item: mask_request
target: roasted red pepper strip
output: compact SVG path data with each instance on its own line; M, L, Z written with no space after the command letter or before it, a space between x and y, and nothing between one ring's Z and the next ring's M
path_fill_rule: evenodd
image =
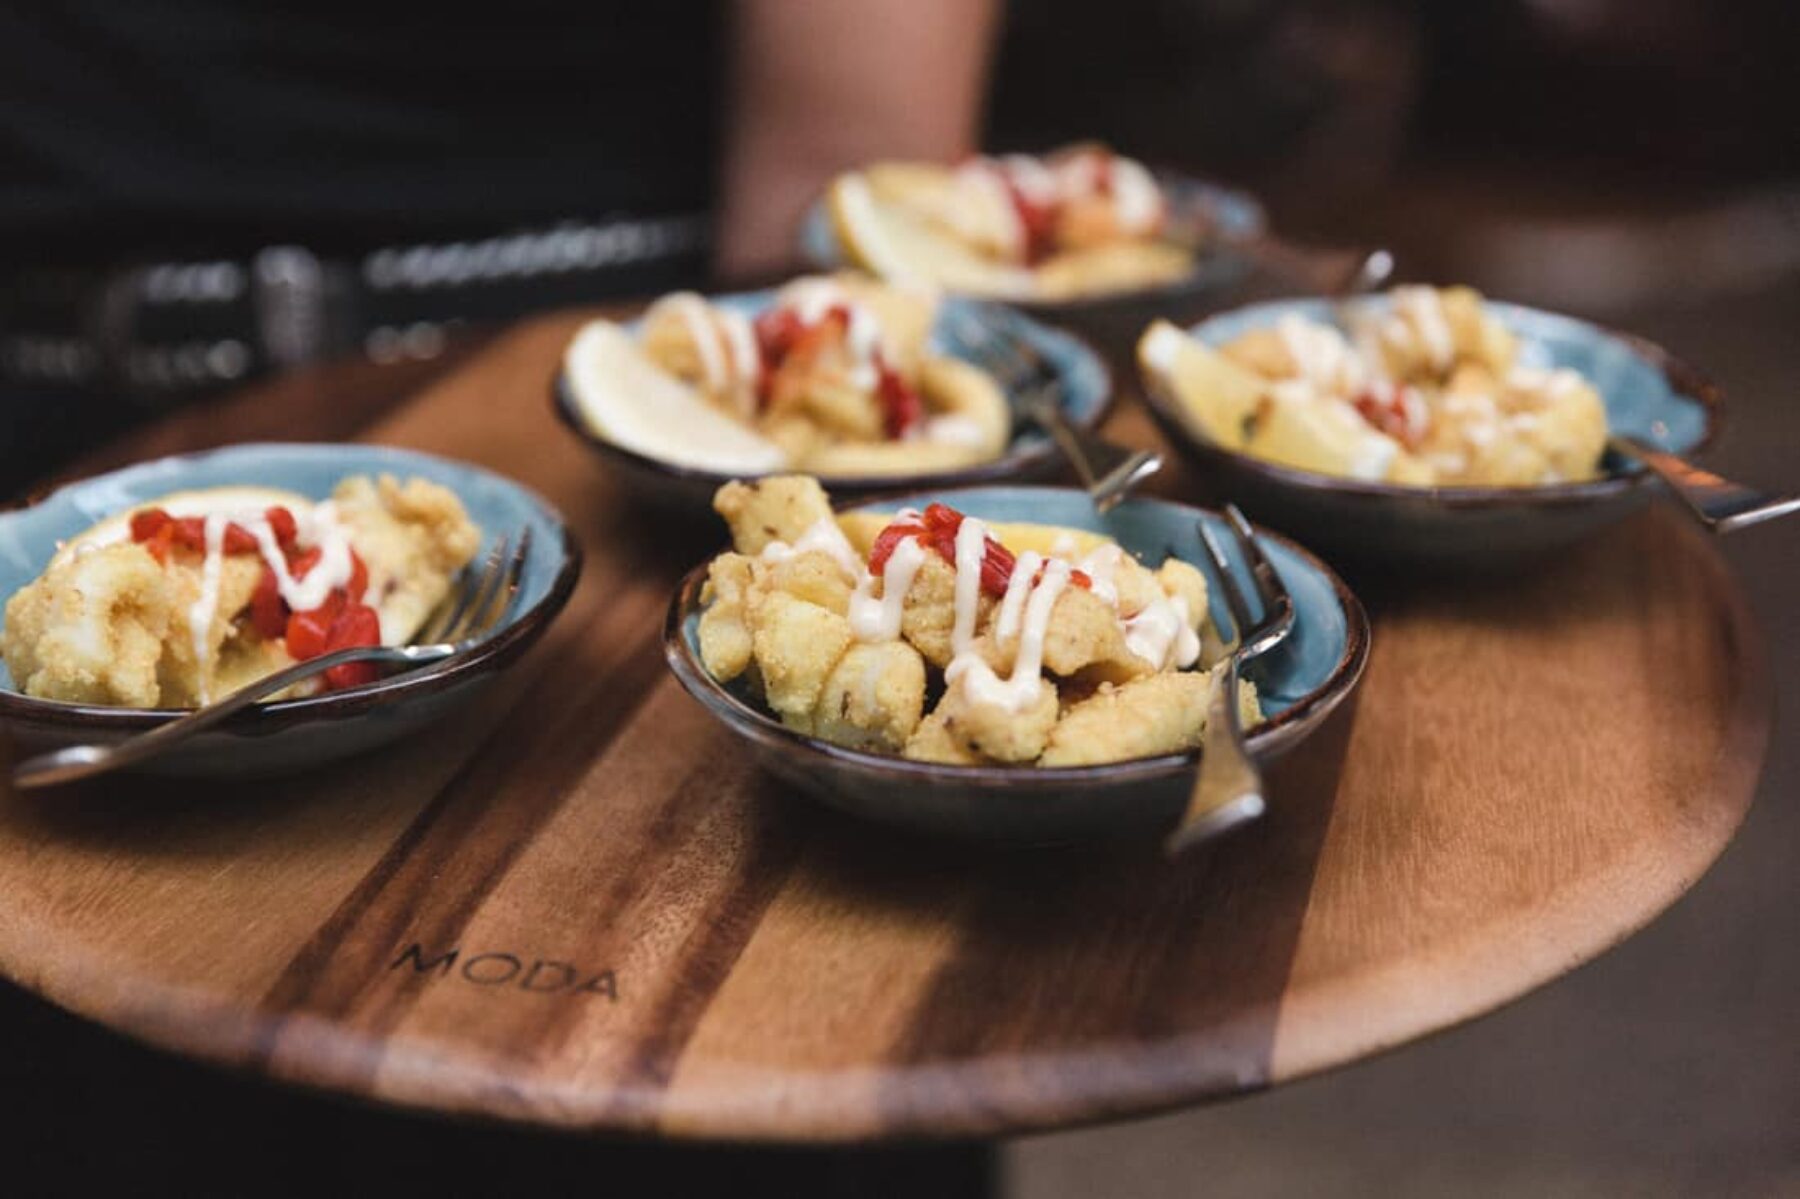
M199 552L205 551L205 517L175 518L161 508L151 508L133 514L130 523L131 538L137 542L162 548L161 554L155 547L150 550L161 561L165 559L167 549L172 543ZM257 552L260 545L250 532L234 521L226 525L222 539L222 551L229 554ZM270 510L285 512L284 508Z
M274 573L266 564L251 598L249 609L252 625L266 642L284 638L289 616L289 610L279 591L278 583Z
M884 429L889 439L899 439L923 419L925 410L921 397L903 378L876 355L879 378L877 394L883 409Z
M295 546L298 537L297 522L289 510L281 506L272 506L265 512L265 517L273 532L278 545L285 551Z
M379 618L374 609L360 603L350 603L345 605L333 621L326 637L325 652L364 646L375 646L381 644ZM359 662L332 667L325 672L324 683L327 690L337 690L374 681L380 674L375 663Z
M965 518L962 514L939 502L927 507L919 521L905 520L892 522L879 533L872 544L868 564L871 574L881 574L899 543L909 537L934 550L953 567L956 560L955 544L957 533ZM985 542L980 578L982 590L995 597L1004 596L1016 565L1016 557L994 538L988 537ZM1078 587L1091 590L1092 580L1082 571L1072 569L1070 581ZM1042 566L1033 580L1034 585L1041 579L1043 571Z

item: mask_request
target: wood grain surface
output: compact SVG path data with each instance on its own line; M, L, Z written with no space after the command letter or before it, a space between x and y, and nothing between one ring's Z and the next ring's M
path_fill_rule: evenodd
M855 823L782 793L666 674L657 631L674 580L723 540L718 528L639 507L552 418L547 388L576 315L521 325L433 372L328 374L279 385L145 432L135 445L151 454L238 439L350 436L458 456L514 475L558 503L587 548L586 575L558 624L486 702L398 748L306 777L236 786L116 779L62 792L0 795L0 970L58 1003L165 1048L377 1100L557 1125L700 1137L805 1141L1001 1133L1091 1121L1252 1090L1342 1064L1487 1011L1607 949L1678 898L1720 853L1747 808L1766 742L1769 690L1755 630L1716 552L1668 511L1653 511L1533 577L1422 584L1354 574L1375 621L1374 652L1360 697L1275 770L1271 817L1207 853L1167 863L1150 844L1007 853L923 841ZM1154 439L1142 412L1127 402L1110 427L1128 441ZM1153 489L1182 497L1195 483L1175 470Z

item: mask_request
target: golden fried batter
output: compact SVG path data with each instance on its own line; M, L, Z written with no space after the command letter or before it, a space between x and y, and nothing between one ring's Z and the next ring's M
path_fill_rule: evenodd
M723 486L714 496L713 507L727 522L735 549L741 554L758 555L772 542L792 543L798 540L819 520L831 518L830 503L817 479L805 476L788 475L770 477L748 483L730 482Z

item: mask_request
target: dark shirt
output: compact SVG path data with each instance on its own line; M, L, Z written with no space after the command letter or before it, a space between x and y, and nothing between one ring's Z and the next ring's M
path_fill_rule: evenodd
M444 2L289 6L222 0L48 0L0 9L0 240L15 261L107 261L118 257L242 252L276 242L344 253L397 240L427 241L612 213L652 216L705 211L712 196L722 37L712 3L553 4L522 0L470 9Z

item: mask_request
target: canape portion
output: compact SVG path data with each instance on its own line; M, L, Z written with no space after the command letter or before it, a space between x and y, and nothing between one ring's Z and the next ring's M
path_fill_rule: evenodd
M1214 350L1163 320L1148 328L1137 349L1146 382L1182 406L1205 436L1217 444L1283 465L1360 480L1427 486L1532 486L1595 478L1605 449L1607 425L1604 405L1594 386L1573 370L1528 366L1513 335L1470 288L1397 287L1373 305L1360 306L1349 330L1289 313Z
M889 516L832 512L824 488L809 476L775 476L753 483L729 483L715 496L715 507L730 527L735 548L711 563L697 632L702 663L721 682L739 680L789 728L847 747L950 764L1076 766L1180 752L1199 745L1214 678L1200 663L1209 617L1206 579L1193 565L1171 557L1152 568L1095 532L1027 524L988 524L939 503ZM1260 718L1253 687L1245 685L1241 710L1247 723Z
M176 493L110 517L61 546L42 575L10 597L0 649L17 688L36 698L112 706L187 707L208 702L296 662L352 646L403 644L413 637L479 547L481 535L454 493L432 481L348 476L325 502L262 487L225 487ZM336 667L296 690L296 694L344 688L373 680L375 667L358 663Z
M1194 248L1175 239L1169 226L1169 201L1154 176L1141 164L1096 143L1082 143L1042 156L973 157L955 166L899 162L879 163L837 178L826 195L836 237L853 263L887 279L930 282L958 292L1016 299L1054 300L1150 288L1179 280L1194 270Z
M956 468L998 458L1011 440L1011 417L1004 396L991 376L968 362L934 353L928 345L938 301L929 289L890 286L854 275L800 278L779 291L770 307L754 317L689 292L665 296L648 309L636 331L601 319L581 329L564 362L574 400L596 433L630 450L670 463L745 474L796 468L827 476L901 475Z

